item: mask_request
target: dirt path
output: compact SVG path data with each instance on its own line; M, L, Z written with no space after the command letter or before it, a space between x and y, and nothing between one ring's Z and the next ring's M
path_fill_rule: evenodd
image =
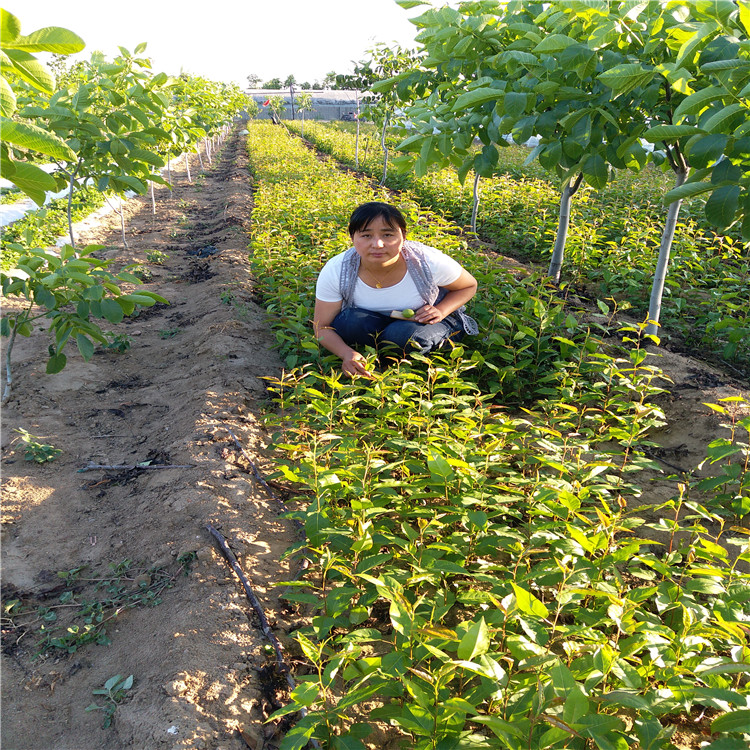
M16 386L3 415L3 601L18 600L29 613L4 619L2 747L11 750L100 750L104 748L248 748L236 730L242 726L251 738L261 725L264 700L258 670L268 660L259 631L240 587L204 527L210 522L230 540L242 566L273 618L281 611L270 584L289 576L282 554L296 538L289 522L279 519L277 506L253 477L227 426L262 467L266 437L256 417L269 407L263 376L277 376L281 370L261 309L250 300L253 283L246 253L252 198L243 141L235 136L200 184L189 185L184 174L177 175L174 198L162 189L153 218L149 197L128 202L128 251L122 250L116 214L98 220L81 235L81 244L101 242L116 262L144 262L154 274L147 287L171 301L142 312L117 328L133 341L129 352L99 351L89 363L70 353L68 366L57 376L44 375L46 339L41 333L19 342L14 353ZM129 595L147 600L150 591L162 601L156 606L133 606L111 619L106 629L110 645L89 644L68 655L59 648L37 659L41 606L57 617L49 628L84 622L70 619L81 602L103 602L94 613L108 619ZM91 693L116 674L135 678L110 727L102 730L105 713L84 711L97 698ZM17 427L64 451L53 463L25 462ZM146 462L192 466L180 469L78 472L88 464L126 465ZM146 253L158 250L170 256L161 267L146 262ZM82 568L70 585L57 573ZM191 254L209 246L220 251L204 259ZM65 636L63 626L48 637Z
M81 243L101 242L117 263L144 262L154 275L146 287L171 301L145 311L119 326L133 344L127 353L100 350L88 364L72 353L65 371L55 376L44 376L46 338L40 334L18 342L14 357L16 385L3 415L3 602L12 608L3 621L2 688L2 747L6 750L102 750L108 748L192 748L241 750L277 747L278 737L261 723L273 707L274 686L268 684L264 667L272 660L242 591L205 528L210 522L228 538L281 638L294 627L296 617L282 608L272 585L293 575L281 555L296 539L294 529L255 479L227 427L262 468L270 465L264 454L267 439L259 418L271 407L262 377L279 375L281 368L262 310L252 302L253 282L247 256L252 195L243 140L235 133L212 169L190 186L182 170L175 177L175 195L159 191L155 218L148 197L127 203L129 250L122 250L117 215L91 220ZM660 400L671 422L659 435L665 472L672 466L694 467L705 455L705 444L722 433L719 416L702 405L726 396L749 393L747 387L694 359L663 352L659 363L674 380ZM84 710L95 700L104 707L104 697L91 694L115 674L134 679L107 729L104 712ZM88 643L70 653L58 647L38 655L41 642L80 645L87 622L76 614L88 603L89 625L105 619L108 644ZM53 463L25 462L18 427L64 451ZM191 468L78 471L89 464L133 465L146 461ZM655 481L644 494L643 502L662 502L674 485ZM169 255L161 266L146 261L155 250ZM200 168L194 156L193 177Z

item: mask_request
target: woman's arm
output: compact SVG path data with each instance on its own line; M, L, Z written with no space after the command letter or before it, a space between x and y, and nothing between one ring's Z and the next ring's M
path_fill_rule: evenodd
M313 321L314 333L319 343L331 352L342 359L342 371L350 376L359 375L369 378L373 376L365 368L366 358L361 354L347 345L331 325L334 319L341 309L343 302L325 302L316 298Z
M417 311L414 320L424 324L433 324L439 322L470 300L476 293L478 284L475 278L463 268L462 272L457 280L445 286L450 291L435 305L425 305Z

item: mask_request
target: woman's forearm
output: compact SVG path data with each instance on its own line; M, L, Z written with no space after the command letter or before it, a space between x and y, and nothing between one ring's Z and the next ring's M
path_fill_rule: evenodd
M461 289L449 291L440 301L433 306L440 311L445 317L454 312L464 305L473 298L477 290L477 285L475 284Z
M348 345L344 341L333 327L324 327L316 328L316 337L318 341L323 347L343 360L348 358L354 350Z

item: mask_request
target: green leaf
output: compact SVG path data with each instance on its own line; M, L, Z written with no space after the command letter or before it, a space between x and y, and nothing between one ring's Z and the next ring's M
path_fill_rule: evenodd
M0 9L0 33L2 40L2 46L7 47L12 46L13 41L20 36L21 29L21 25L18 18L4 9Z
M560 662L549 669L549 673L556 695L564 699L562 719L570 725L591 711L591 706L583 691L582 687L578 684L570 671L564 664Z
M592 738L601 750L620 750L621 747L625 749L629 746L622 736L617 734L623 727L622 721L616 717L603 714L597 714L581 717L575 725L583 735Z
M543 603L526 589L521 587L515 583L511 583L516 597L516 603L519 610L525 614L540 618L547 618L549 615L549 611Z
M568 47L580 44L574 39L562 34L551 34L544 37L542 41L534 47L533 52L537 54L554 54L562 51Z
M695 674L702 678L705 675L717 674L750 673L750 663L744 662L735 662L727 661L719 664L715 664L705 668L701 665L695 667Z
M650 710L652 706L651 702L645 697L637 693L631 692L624 690L615 690L607 693L602 696L602 703L605 705L610 705L634 709L645 715Z
M662 200L665 205L675 201L696 196L710 191L715 188L714 184L710 182L698 182L694 183L686 183L665 193Z
M635 719L634 726L635 732L639 742L641 750L661 750L664 746L663 740L666 730L656 718L646 713L644 718Z
M718 31L718 25L713 21L702 24L685 42L680 49L674 64L680 66L685 59L691 65L696 52L701 45L706 46Z
M23 162L14 162L14 170L12 175L4 175L7 179L31 198L40 206L44 204L47 191L53 191L57 188L54 178L34 164Z
M715 718L711 725L711 733L728 732L733 732L750 733L750 709L740 709Z
M129 189L138 194L144 194L148 191L146 185L141 181L135 177L128 175L119 175L116 177L112 177L111 182L115 184L118 188L126 190Z
M375 682L370 684L360 685L354 690L349 690L343 698L339 702L337 706L340 710L344 710L349 707L363 702L374 695L382 691L383 684Z
M107 680L104 684L104 691L111 692L114 687L119 683L122 678L121 675L117 674ZM94 691L95 693L98 691Z
M16 109L16 97L11 87L4 77L0 79L0 115L7 117L12 116Z
M675 111L673 117L675 124L679 124L682 119L691 114L698 114L710 104L726 95L726 91L722 88L717 86L710 86L706 88L698 90L684 99L679 105Z
M704 133L705 131L691 125L658 125L649 129L644 133L643 138L649 142L654 143L665 141L673 141L683 137Z
M139 148L131 148L128 152L128 157L133 160L136 161L144 162L153 166L159 167L163 167L165 163L162 157L145 149Z
M480 656L476 661L459 660L451 662L457 666L487 678L501 685L507 684L508 677L506 672L498 662L485 654Z
M740 104L735 102L724 107L713 115L706 121L702 124L704 131L713 133L716 132L726 132L736 115L740 113L747 114L747 108Z
M346 734L344 735L334 736L331 747L335 750L366 750L365 744L358 738Z
M598 76L598 80L613 90L616 96L625 94L639 87L645 87L652 80L656 73L654 69L644 68L641 64L635 63L623 63L605 71Z
M296 686L292 692L291 695L292 700L299 706L309 707L317 701L319 694L319 686L313 682L303 682Z
M587 157L582 166L582 172L587 183L596 189L601 189L606 186L608 178L608 169L607 164L603 158L599 153L595 153Z
M708 199L705 206L705 211L706 219L713 225L722 229L728 227L734 222L739 204L739 200L741 189L739 185L727 185L716 188Z
M706 73L710 73L721 72L729 70L735 71L740 70L746 73L750 72L750 60L734 59L727 59L723 60L717 60L701 65L701 72Z
M5 50L7 57L10 61L13 67L13 72L34 87L48 94L54 93L55 80L48 67L26 52L11 50Z
M471 661L475 656L487 653L490 643L490 634L483 616L478 621L473 622L460 641L457 653L460 660Z
M444 481L451 479L455 476L455 474L451 466L445 458L435 451L431 449L429 454L430 456L427 461L428 468L432 476L437 477Z
M61 371L66 365L67 359L64 353L60 352L59 353L52 355L47 362L46 371L47 374L55 374Z
M726 594L726 589L718 581L708 578L697 578L683 582L684 590L689 593L699 593L714 596L718 596Z
M511 49L507 49L490 59L497 65L506 65L511 61L516 62L528 67L538 65L539 63L539 58L529 52Z
M149 307L154 305L156 301L154 298L149 295L137 293L130 294L123 294L117 298L121 301L130 302L145 307Z
M454 112L473 108L490 101L495 101L503 97L503 93L500 89L484 87L472 90L464 93L457 99L452 108Z
M710 442L707 448L707 456L711 463L713 463L736 454L742 451L742 447L733 443L728 438L720 438Z
M313 716L309 714L304 719L299 722L287 732L279 746L279 750L301 750L307 746L316 726L312 722ZM274 716L279 715L276 711Z
M413 624L411 614L408 609L399 602L394 599L390 602L389 614L392 624L395 630L406 637L410 636Z
M110 298L107 298L101 301L101 308L102 314L110 323L117 323L121 322L124 316L123 308L115 300Z
M56 136L32 124L17 122L2 116L0 119L3 141L22 148L31 150L65 161L72 161L76 158L75 154L66 143Z
M528 727L528 720L521 720L515 719L512 723L495 716L473 716L472 721L488 726L501 740L506 741L506 747L523 747L527 741Z
M13 49L24 50L28 52L47 52L64 55L74 54L84 49L85 43L78 35L67 29L60 27L45 27L25 36L18 36L9 43L3 42L4 47Z
M67 267L64 272L65 278L70 279L77 281L86 286L90 286L95 283L93 278L87 274L71 269Z
M85 361L89 361L94 353L94 344L88 337L83 334L77 334L76 341L79 351Z
M702 169L708 166L721 157L728 142L728 136L724 134L710 134L703 136L699 135L691 139L686 148L686 155L691 165L697 168Z
M744 28L746 35L750 36L750 4L743 2L738 3L739 9L739 19L740 23Z
M504 114L510 117L518 117L524 113L527 102L527 94L516 92L507 92L503 99L503 110Z

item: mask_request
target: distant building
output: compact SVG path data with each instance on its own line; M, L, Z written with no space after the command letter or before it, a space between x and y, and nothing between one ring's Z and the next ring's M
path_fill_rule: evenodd
M312 97L312 111L304 111L305 120L352 120L357 112L357 103L358 95L361 101L361 92L350 90L333 90L329 89L317 90L309 90L295 91L295 100L299 93L309 93ZM257 119L270 119L270 108L262 106L272 96L283 96L286 108L281 114L282 119L292 119L291 98L289 90L252 89L244 92L260 106L260 112ZM301 119L295 104L294 113L295 119Z

